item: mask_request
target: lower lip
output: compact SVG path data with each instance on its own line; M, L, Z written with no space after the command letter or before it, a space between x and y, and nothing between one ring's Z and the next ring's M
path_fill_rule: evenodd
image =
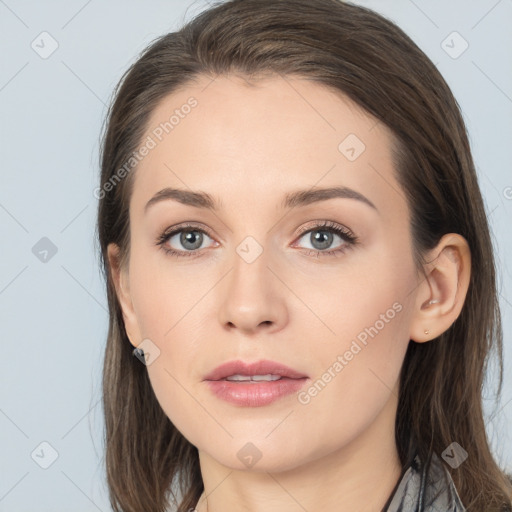
M282 378L275 381L247 381L237 382L224 380L212 381L206 381L213 392L216 396L232 404L243 406L255 407L267 405L283 397L299 391L308 379L306 377L299 379Z

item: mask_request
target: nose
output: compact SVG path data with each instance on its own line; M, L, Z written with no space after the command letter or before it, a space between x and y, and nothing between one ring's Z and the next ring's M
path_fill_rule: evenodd
M237 254L233 259L233 266L220 290L220 298L219 319L224 328L232 330L237 329L248 336L263 330L268 333L275 332L283 328L288 321L288 311L286 305L286 297L287 289L278 275L279 271L269 267L269 262L265 250L253 261L247 260Z

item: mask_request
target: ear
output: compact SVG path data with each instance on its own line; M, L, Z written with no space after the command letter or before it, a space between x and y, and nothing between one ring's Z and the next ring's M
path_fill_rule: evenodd
M420 343L429 341L439 336L453 324L461 312L466 296L470 281L471 269L471 256L469 246L465 238L457 234L451 233L443 236L435 248L427 254L427 263L425 267L426 278L422 280L417 290L415 307L411 322L410 339Z
M107 246L107 252L111 276L115 289L118 301L121 308L126 332L131 344L136 347L141 340L140 331L130 294L128 269L121 265L120 250L116 244L112 243Z

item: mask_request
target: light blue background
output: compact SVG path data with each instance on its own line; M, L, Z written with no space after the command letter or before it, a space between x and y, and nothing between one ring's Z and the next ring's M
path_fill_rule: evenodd
M2 356L0 411L1 444L0 512L110 510L102 468L101 366L107 326L106 300L93 238L97 201L92 193L98 182L98 148L100 129L113 88L123 72L152 39L175 29L207 6L206 2L93 0L31 2L0 0L0 36L3 51L0 73L1 164L0 211L1 246L0 293ZM401 26L433 60L452 88L464 114L497 247L505 338L505 384L502 398L487 429L498 461L512 472L511 420L512 416L512 278L508 264L511 260L512 167L512 1L371 0L357 2L383 13ZM58 457L48 469L41 469L30 455L44 440L58 452ZM58 49L44 60L30 46L42 31L47 31L58 43ZM451 32L458 31L470 47L455 60L440 45ZM42 237L48 237L59 251L44 264L32 253L32 248ZM486 394L486 409L492 413L492 387ZM50 450L37 460L49 462Z

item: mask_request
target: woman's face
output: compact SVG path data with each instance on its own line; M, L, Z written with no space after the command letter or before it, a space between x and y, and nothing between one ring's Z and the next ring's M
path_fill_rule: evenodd
M400 369L410 337L418 275L413 262L409 212L403 193L393 174L389 130L345 99L314 82L289 78L266 79L250 87L239 77L218 77L214 81L204 78L165 99L152 114L143 142L149 148L137 167L130 207L131 243L127 273L122 275L123 305L126 328L132 343L148 351L147 369L156 397L171 421L202 453L228 467L278 471L293 468L333 453L363 445L370 449L393 438ZM289 367L305 378L259 383L204 380L221 364L234 361L250 362L270 361ZM207 194L213 205L199 201L195 194ZM159 193L166 188L182 190L182 202L176 192Z

